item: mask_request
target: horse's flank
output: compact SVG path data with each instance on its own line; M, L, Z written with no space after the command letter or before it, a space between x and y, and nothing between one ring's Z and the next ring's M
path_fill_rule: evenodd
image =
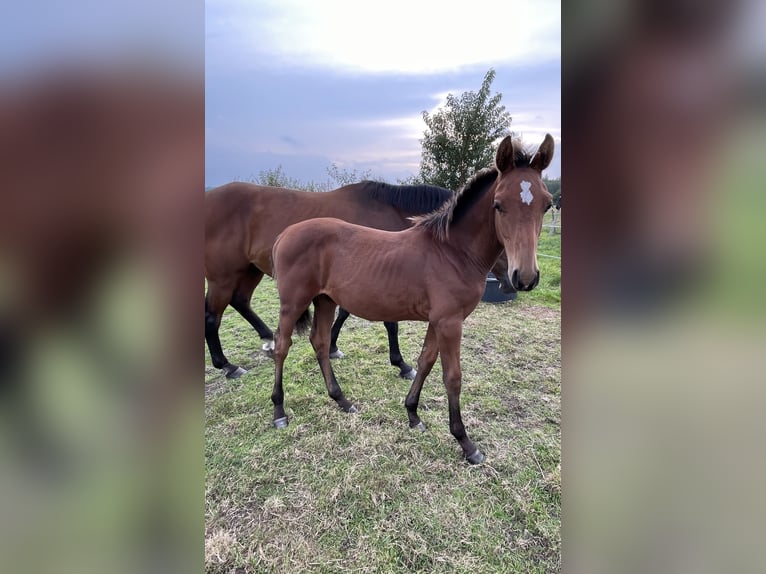
M301 275L301 285L286 285L286 289L305 290L327 295L353 314L371 321L428 320L431 309L426 291L429 285L439 281L438 277L432 276L425 280L411 281L403 278L421 278L430 273L432 256L440 260L452 257L449 246L434 246L430 231L418 227L396 232L391 232L367 228L331 218L317 218L293 225L280 236L274 246L274 260L290 261L290 267L305 270ZM379 293L385 293L373 307L368 302L369 294L358 286L373 284ZM474 289L477 303L483 291ZM277 274L279 284L283 277Z

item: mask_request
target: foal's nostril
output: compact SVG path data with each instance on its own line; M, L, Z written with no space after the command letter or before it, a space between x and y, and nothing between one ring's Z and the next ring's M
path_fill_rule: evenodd
M511 276L511 283L514 289L518 291L530 291L538 285L540 276L539 269L536 273L534 277L530 282L526 284L522 282L520 278L520 274L518 270L514 270Z
M521 290L518 277L518 269L514 270L511 276L511 284L515 290Z

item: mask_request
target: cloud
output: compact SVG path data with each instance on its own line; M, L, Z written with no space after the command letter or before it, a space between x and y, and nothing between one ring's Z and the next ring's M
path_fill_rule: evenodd
M560 3L556 1L489 0L481 3L481 11L470 8L455 10L438 1L389 0L384 3L365 3L347 0L324 0L320 2L305 2L301 0L269 0L258 2L246 0L208 0L207 36L229 43L228 50L231 55L258 66L320 68L353 73L431 74L484 65L520 64L560 58Z
M313 3L294 0L207 0L206 93L209 179L275 167L264 162L278 161L292 178L303 172L318 180L326 175L319 158L352 169L372 169L374 174L393 180L418 172L424 128L421 111L435 112L444 105L448 93L458 95L467 90L477 91L488 68L493 67L497 74L491 90L503 94L503 102L513 119L511 129L535 146L548 131L560 143L560 11L559 2L484 2L479 15L467 16L472 10L451 10L440 3L392 0L384 6L370 6L334 0ZM559 173L559 146L550 171Z

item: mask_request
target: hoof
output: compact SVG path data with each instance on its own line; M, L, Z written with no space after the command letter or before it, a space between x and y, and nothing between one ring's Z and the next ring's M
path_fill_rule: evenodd
M278 429L282 429L287 427L288 425L288 418L286 417L281 417L283 418L275 419L273 422L273 426Z
M358 411L358 409L353 405L351 405L346 412L350 414L357 413Z
M247 370L246 370L241 367L235 367L237 368L232 371L227 371L225 375L227 379L235 379L247 373Z
M345 357L345 354L339 350L335 350L335 351L330 353L329 356L332 359L341 359Z
M477 449L475 452L470 455L466 456L466 459L472 464L480 464L485 460L485 456Z
M413 380L414 380L417 374L417 370L413 368L410 369L410 370L406 372L400 373L400 377L404 379Z
M265 341L262 346L262 350L266 352L266 353L270 353L274 352L275 344L274 340L265 340Z
M416 429L422 431L420 432L424 432L428 429L427 428L422 421L416 425L411 427L412 429Z

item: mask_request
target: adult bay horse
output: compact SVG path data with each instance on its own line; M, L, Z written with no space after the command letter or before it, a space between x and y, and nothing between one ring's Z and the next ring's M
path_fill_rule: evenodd
M264 342L263 350L273 349L273 332L252 309L250 301L255 289L265 274L272 275L271 252L277 236L291 224L317 217L333 217L364 226L393 231L406 229L412 225L411 217L429 212L440 207L455 194L450 190L432 185L392 185L380 182L364 181L327 192L308 192L236 182L219 187L205 194L205 274L208 284L205 300L205 337L214 367L223 369L227 378L236 378L247 371L230 363L223 352L218 333L222 314L229 304L252 325ZM415 370L403 360L399 348L397 322L385 322L389 341L391 364L398 367L402 377L414 379ZM332 332L331 356L341 356L336 343L340 329L349 314L342 308ZM511 290L504 259L499 261L493 270L507 291Z
M308 308L313 301L315 312L310 338L329 394L345 412L355 412L355 407L346 399L334 375L329 356L330 328L337 304L354 314L372 321L427 320L427 335L417 364L418 370L405 402L411 428L426 429L417 413L421 387L440 353L448 398L450 429L470 463L479 463L485 458L465 432L459 405L461 385L460 346L463 322L480 301L488 272L504 249L513 287L524 292L533 289L540 281L536 250L544 213L551 207L552 198L542 179L542 171L549 165L555 148L549 133L534 154L507 136L500 144L493 167L477 172L454 197L434 213L415 218L414 227L398 232L375 230L329 218L314 219L291 226L280 235L273 248L273 263L280 299L280 315L275 348L274 423L278 429L287 425L282 381L284 362L289 350L293 328L306 329L310 320Z

